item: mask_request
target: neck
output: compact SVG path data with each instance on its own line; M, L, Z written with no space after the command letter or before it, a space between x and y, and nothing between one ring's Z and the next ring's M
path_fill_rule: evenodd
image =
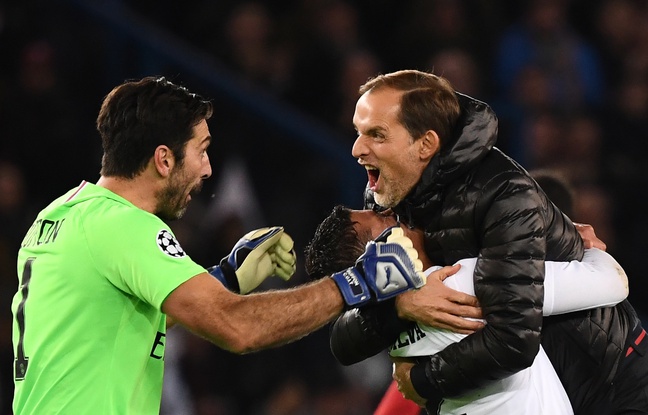
M132 179L127 179L119 177L109 176L111 177L101 176L96 184L109 190L132 203L139 208L151 213L155 213L157 206L157 200L156 195L157 187L142 175L139 175Z

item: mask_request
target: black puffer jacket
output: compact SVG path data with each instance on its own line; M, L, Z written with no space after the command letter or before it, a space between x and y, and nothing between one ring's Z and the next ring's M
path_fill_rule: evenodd
M485 104L460 95L462 113L453 141L444 144L444 148L431 162L418 185L396 210L403 220L426 231L426 252L438 265L447 265L466 257L479 257L475 273L475 288L488 324L484 329L447 348L416 366L412 373L416 389L425 397L436 400L444 396L455 396L530 365L541 341L566 390L576 414L618 414L631 409L640 413L648 413L648 364L632 360L648 354L648 342L632 344L642 332L641 322L627 300L614 307L600 308L541 319L544 271L543 260L561 260L582 259L582 242L571 221L553 206L521 167L494 147L498 120ZM374 355L392 344L401 332L412 326L411 322L398 320L392 301L346 312L336 321L331 330L331 349L341 364L349 365ZM635 351L629 357L625 356L631 343ZM368 193L367 207L372 207L373 199Z
M395 209L402 221L425 230L426 251L434 264L447 265L466 257L478 257L474 276L476 294L482 307L487 324L483 329L416 365L411 373L415 388L424 397L434 399L444 396L456 396L512 374L531 365L539 349L541 339L544 271L544 260L564 260L581 259L583 254L582 241L572 222L553 205L525 170L495 147L498 126L496 116L486 104L459 94L462 112L453 137L442 145L442 149L430 162L417 186ZM366 316L359 312L344 314L333 326L331 340L333 353L346 365L365 357L361 353L375 353L394 339L392 332L378 326L376 315L380 306L368 311ZM357 337L359 331L366 335L364 344Z
M395 210L404 221L425 230L426 252L434 264L447 265L468 257L478 257L474 275L475 289L487 323L484 329L449 347L413 369L412 378L418 391L439 393L443 396L453 396L484 385L494 379L501 379L531 365L539 349L543 299L544 260L581 260L583 253L582 241L572 222L555 207L523 168L492 145L496 139L498 119L486 104L460 96L462 112L453 141L444 143L442 151L430 162L421 181Z

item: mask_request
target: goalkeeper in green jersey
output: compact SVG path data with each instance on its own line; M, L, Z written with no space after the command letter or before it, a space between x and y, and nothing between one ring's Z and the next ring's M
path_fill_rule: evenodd
M195 263L183 250L166 222L181 217L192 197L212 173L207 151L211 138L207 122L212 113L212 103L163 78L146 78L117 85L105 98L96 122L104 150L100 178L95 184L85 181L43 208L23 240L17 262L19 286L12 303L15 389L13 408L15 414L159 414L163 375L166 328L174 321L228 351L245 353L294 341L323 326L342 311L396 296L402 315L425 322L425 318L409 310L419 294L426 298L424 285L420 264L408 238L394 237L368 244L365 253L354 266L318 282L291 289L246 295L272 274L287 279L296 271L293 241L280 226L264 228L247 233L217 265L207 270Z

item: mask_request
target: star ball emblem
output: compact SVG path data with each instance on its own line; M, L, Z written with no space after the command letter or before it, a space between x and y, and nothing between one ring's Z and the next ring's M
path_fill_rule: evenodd
M175 237L167 230L160 230L157 235L157 245L165 254L175 258L180 258L186 256L186 254Z

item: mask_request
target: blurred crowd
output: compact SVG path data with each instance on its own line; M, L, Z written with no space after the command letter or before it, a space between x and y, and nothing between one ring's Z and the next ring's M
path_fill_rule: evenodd
M297 123L304 119L325 126L342 151L350 153L355 134L351 121L359 85L377 73L410 68L432 71L449 79L457 90L489 103L500 117L498 146L529 170L548 169L570 181L577 199L573 221L590 223L630 276L630 300L640 313L648 312L648 281L641 269L648 230L648 199L642 193L648 189L648 5L643 0L411 0L367 0L187 1L115 0L98 2L156 29L216 60L252 94L271 96L295 111ZM341 199L341 169L306 140L287 139L276 125L253 115L248 107L230 102L227 95L148 50L146 44L135 44L118 26L106 24L75 1L0 0L0 415L9 414L12 389L11 300L16 288L16 253L26 229L44 204L83 180L97 180L102 149L93 124L103 96L123 79L162 74L215 101L217 110L209 125L216 140L210 151L214 172L201 199L194 201L185 218L172 225L187 252L204 266L214 265L246 231L258 226L282 224L295 240L298 251L302 251L320 221ZM342 368L330 355L326 328L286 347L237 357L175 327L168 335L163 414L228 415L356 415L369 414L390 380L390 366L384 355L352 367ZM269 280L261 288L269 289L308 281L300 269L290 284ZM361 187L353 208L362 206ZM365 172L359 167L356 172L363 183Z

